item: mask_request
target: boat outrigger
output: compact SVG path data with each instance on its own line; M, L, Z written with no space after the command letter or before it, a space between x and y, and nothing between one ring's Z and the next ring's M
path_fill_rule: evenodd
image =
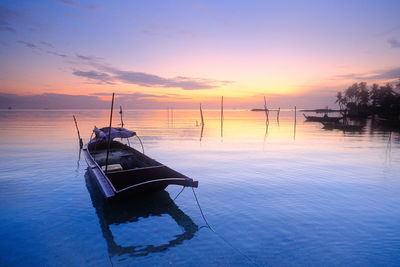
M99 129L95 127L94 130L95 137L84 146L83 150L90 174L92 175L106 199L113 198L123 195L140 194L138 193L161 191L171 184L192 187L198 187L198 182L168 167L149 157L128 145L112 139L119 138L128 138L136 136L136 132L120 127L112 127L109 133L110 126Z

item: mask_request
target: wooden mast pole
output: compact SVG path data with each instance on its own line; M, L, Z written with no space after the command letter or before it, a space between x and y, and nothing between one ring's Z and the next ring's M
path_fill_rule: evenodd
M114 101L114 94L113 92L112 97L111 109L110 116L110 120L109 127L108 140L107 149L106 160L105 173L107 173L108 169L108 165L109 153L111 141L111 131L112 121L112 117Z

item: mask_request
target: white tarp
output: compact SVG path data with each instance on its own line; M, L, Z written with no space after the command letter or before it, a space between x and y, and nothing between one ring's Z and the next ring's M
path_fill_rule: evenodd
M111 133L110 137L112 141L115 138L127 138L132 137L136 135L136 132L120 127L112 127L111 129ZM106 127L99 129L95 126L93 131L95 134L95 138L90 142L108 141L109 131L109 127Z

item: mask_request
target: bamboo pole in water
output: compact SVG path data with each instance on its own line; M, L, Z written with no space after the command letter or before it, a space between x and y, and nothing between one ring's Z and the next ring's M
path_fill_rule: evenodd
M73 117L77 131L79 141L79 145L81 149L83 146L83 142L81 136L80 138L80 134L79 130L75 116L74 114Z
M202 110L202 106L200 102L200 109L201 121L201 125L204 126L204 119Z
M171 107L171 126L173 129L173 107Z
M266 98L264 95L264 107L266 115L266 123L269 123L269 110L267 108Z
M277 113L277 121L279 122L280 108L279 106Z
M295 141L296 134L296 130L297 116L297 109L295 105L294 112L294 139Z
M223 110L224 100L222 95L221 102L221 138L223 135L223 118L224 120Z
M167 106L167 111L168 125L168 129L170 126L170 108L171 107Z
M112 121L112 117L114 101L114 92L112 95L112 99L110 115L110 120L109 127L108 140L107 149L106 160L105 173L107 173L108 169L108 165L109 153L111 141L111 131Z

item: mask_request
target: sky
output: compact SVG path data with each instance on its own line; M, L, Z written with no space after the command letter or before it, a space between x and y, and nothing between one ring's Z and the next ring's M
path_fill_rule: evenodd
M295 106L307 108L335 107L335 95L355 82L379 83L394 82L400 78L400 1L337 0L333 1L237 1L233 0L209 1L172 1L168 0L152 1L94 1L60 0L12 1L0 0L0 109L10 106L21 108L104 108L109 106L110 94L115 91L118 102L128 108L197 108L201 102L204 108L218 108L222 95L226 108L262 108L264 95L269 107L289 108Z

